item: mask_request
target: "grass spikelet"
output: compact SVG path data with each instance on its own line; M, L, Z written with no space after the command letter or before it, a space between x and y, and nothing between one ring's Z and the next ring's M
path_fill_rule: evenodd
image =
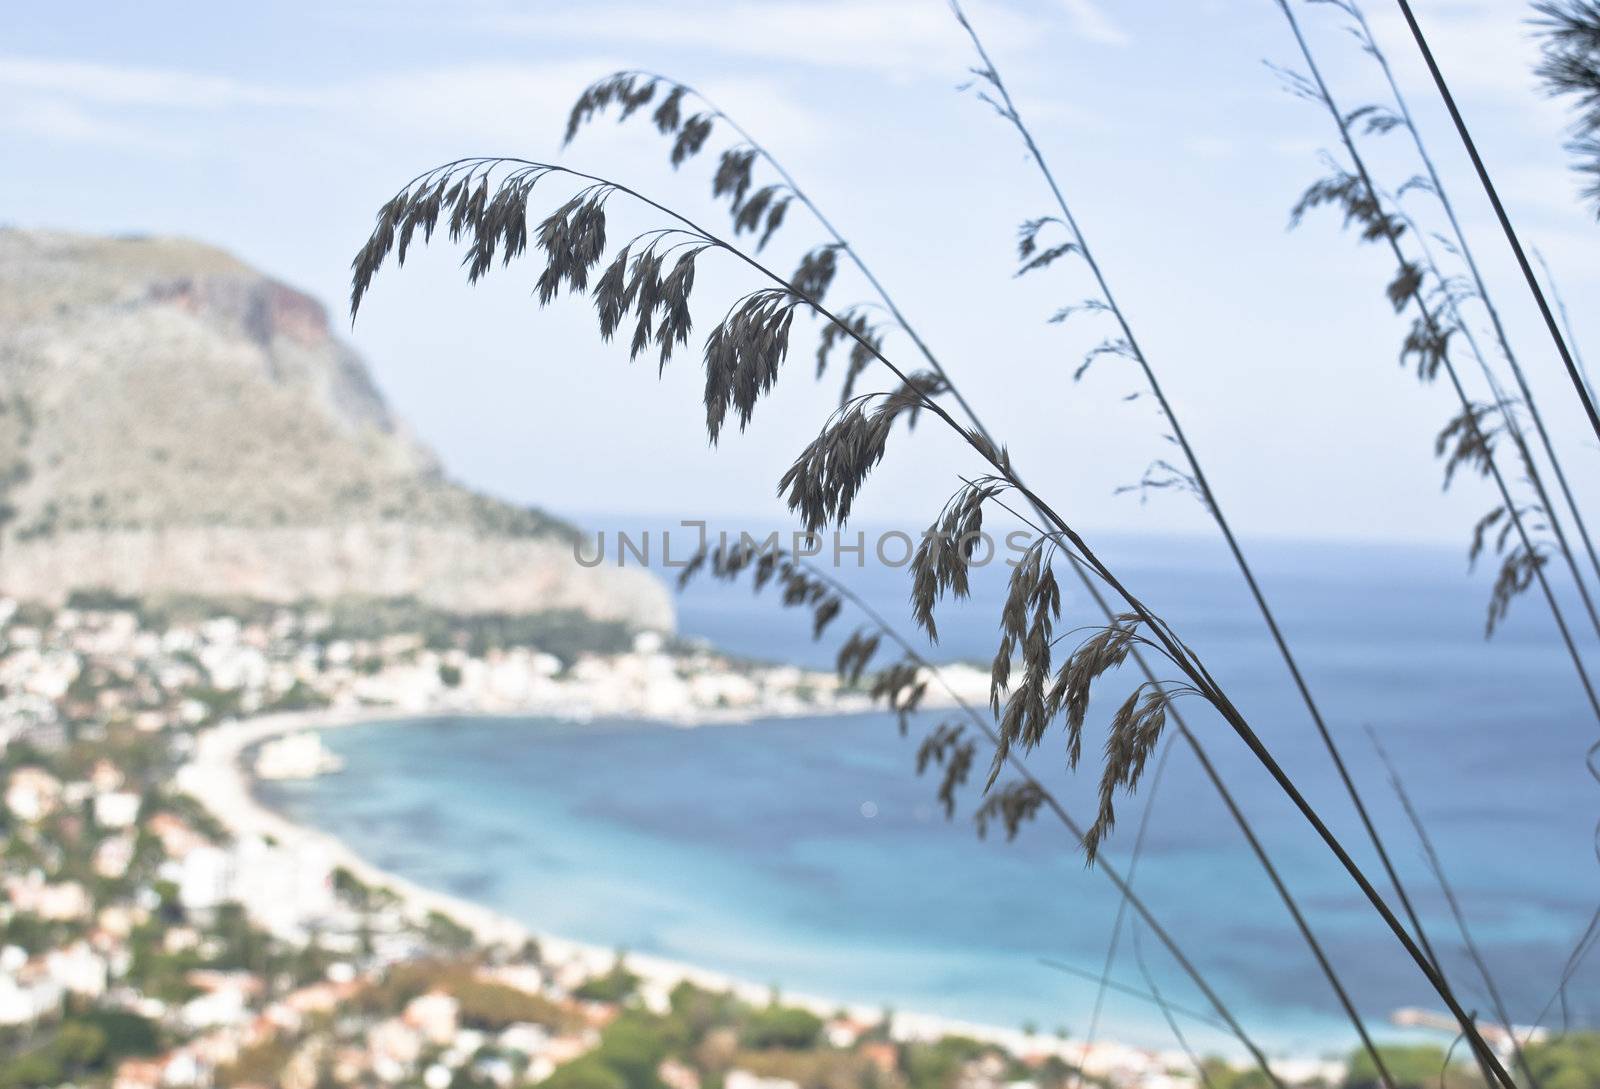
M1435 455L1445 459L1443 488L1448 489L1457 470L1463 467L1471 467L1480 476L1488 477L1493 463L1494 449L1493 439L1500 427L1495 422L1500 412L1499 406L1483 404L1470 404L1448 422L1435 438Z
M956 791L967 782L976 754L976 745L965 737L965 724L941 722L925 736L919 746L916 759L916 773L922 776L931 765L943 769L937 796L948 820L954 816Z
M997 824L1002 828L1008 842L1015 839L1023 825L1034 818L1045 801L1043 791L1035 781L1025 780L1005 783L989 791L982 804L974 814L974 821L979 837L987 838L990 828Z
M1085 835L1084 850L1091 865L1096 859L1099 846L1115 824L1115 795L1120 790L1131 792L1137 787L1150 757L1161 739L1172 695L1157 684L1141 683L1127 698L1113 717L1105 744L1105 764L1100 782L1098 816Z
M718 440L730 406L736 410L741 431L748 425L758 400L774 386L787 351L794 309L802 303L799 297L783 289L763 289L744 297L713 330L706 342L704 353L706 381L704 398L708 433L713 443Z
M804 254L790 281L795 291L814 301L822 301L837 272L837 252L841 248L836 242L815 247ZM826 353L820 349L818 371L819 377L825 367ZM829 323L824 334L838 327L833 323Z
M870 472L883 458L894 418L893 412L866 410L867 399L858 399L833 417L821 433L803 451L781 478L778 488L791 511L799 514L806 529L812 533L826 526L844 523L849 517L854 501Z
M938 636L935 615L937 603L948 593L961 600L969 595L968 571L972 556L981 540L984 503L1004 491L1003 485L991 480L965 483L945 505L936 521L922 536L912 560L912 599L914 620L931 640L937 642Z
M727 197L733 212L738 212L752 184L753 165L757 153L753 148L741 147L727 150L722 153L712 184L713 197Z
M1497 626L1506 616L1512 601L1530 588L1548 561L1548 555L1536 547L1531 548L1519 543L1506 554L1492 590L1486 618L1485 637L1492 636Z
M840 648L836 657L835 668L840 679L852 687L858 684L879 648L881 634L858 627Z
M669 160L675 169L689 158L699 153L712 132L713 118L710 113L702 112L694 115L684 122L678 130L670 152Z

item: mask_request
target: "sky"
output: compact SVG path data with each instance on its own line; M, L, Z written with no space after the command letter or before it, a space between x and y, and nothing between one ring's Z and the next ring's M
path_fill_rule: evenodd
M24 227L182 235L213 243L325 301L343 327L349 264L381 203L420 170L466 154L543 158L615 178L720 230L727 219L710 198L711 154L674 171L649 124L600 122L563 150L560 135L572 100L588 82L622 66L660 71L702 89L777 155L893 293L1033 487L1082 526L1144 535L1204 531L1205 514L1186 494L1118 492L1173 449L1131 363L1105 358L1075 383L1078 360L1111 332L1101 319L1045 320L1091 292L1081 261L1014 278L1016 225L1052 210L1049 193L1012 132L962 85L975 58L942 0L686 0L680 3L334 2L227 5L154 0L15 7L0 46L0 219ZM1336 139L1325 112L1288 94L1265 62L1300 67L1276 0L972 0L970 7L1235 526L1246 536L1464 542L1493 499L1487 482L1467 479L1442 496L1432 437L1457 407L1445 385L1423 387L1396 362L1405 327L1382 295L1393 269L1384 253L1341 234L1331 213L1288 232L1288 211ZM458 479L501 496L578 516L623 511L661 519L777 517L776 480L828 415L838 387L813 380L814 323L802 321L779 384L748 430L711 447L704 436L698 341L663 373L598 340L590 306L575 299L541 310L529 295L538 267L524 262L469 288L447 243L380 277L349 335L394 406ZM1417 0L1416 6L1522 231L1549 258L1587 344L1598 339L1596 231L1561 151L1565 113L1534 86L1526 5L1510 0ZM1388 0L1370 0L1370 14L1439 160L1573 477L1592 500L1596 446L1402 23ZM926 525L973 459L936 426L896 436L858 506L877 524ZM1347 109L1381 95L1381 79L1325 4L1296 5ZM755 282L727 262L701 271L700 330ZM824 235L797 211L765 255L781 271ZM1370 146L1391 185L1416 172L1399 134ZM838 304L869 297L861 280L840 276L829 297ZM886 354L914 366L905 338L890 337ZM612 231L656 222L621 209ZM1409 207L1427 223L1438 217L1422 197Z

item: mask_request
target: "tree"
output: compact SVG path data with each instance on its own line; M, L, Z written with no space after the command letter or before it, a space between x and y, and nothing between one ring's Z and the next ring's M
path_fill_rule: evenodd
M815 1047L821 1035L823 1024L820 1018L807 1010L796 1007L786 1007L773 1004L754 1012L744 1026L743 1039L746 1046L757 1049L770 1049L779 1048L797 1050Z
M1600 1084L1600 1031L1569 1034L1526 1046L1524 1050L1525 1068L1531 1082L1536 1079L1542 1089L1586 1089Z
M1454 1063L1447 1061L1445 1050L1433 1045L1385 1045L1377 1048L1393 1080L1393 1089L1461 1089L1478 1083L1476 1078ZM1363 1049L1352 1053L1344 1083L1344 1089L1385 1089L1370 1054Z
M575 997L585 1000L608 1003L621 1003L634 993L640 978L626 969L623 959L620 954L614 965L606 974L589 979L573 992Z
M657 1089L660 1083L657 1074L657 1069L670 1050L667 1032L660 1020L642 1012L630 1010L623 1013L607 1027L594 1054L608 1068L621 1077L626 1089Z
M542 1089L628 1089L627 1084L621 1076L606 1065L593 1053L579 1058L558 1068L551 1076L541 1083Z

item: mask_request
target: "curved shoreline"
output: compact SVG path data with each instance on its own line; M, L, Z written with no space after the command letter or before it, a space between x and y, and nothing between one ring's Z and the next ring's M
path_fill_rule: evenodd
M386 889L400 898L402 910L417 921L434 912L446 915L484 944L519 946L531 939L538 942L547 960L578 964L591 973L605 972L616 960L616 950L540 932L495 909L424 886L371 864L336 836L293 822L257 799L242 759L248 750L272 738L306 730L323 731L351 726L410 721L424 716L392 707L359 711L316 710L259 716L214 727L200 734L191 758L179 771L176 784L205 807L235 838L264 837L288 848L314 848L366 884ZM1091 1071L1188 1065L1182 1052L1136 1047L1101 1038L1086 1053L1082 1041L1034 1035L1012 1028L897 1010L893 1013L893 1036L905 1040L961 1035L997 1044L1018 1055L1053 1055ZM759 1004L770 1000L772 987L668 958L628 951L628 969L649 984L669 988L682 980ZM827 1017L842 1009L855 1019L872 1022L882 1017L882 1008L834 1001L819 996L785 993L784 1001ZM1284 1061L1285 1072L1304 1077L1313 1066L1325 1070L1327 1061L1307 1058ZM449 711L448 715L494 717L482 712Z

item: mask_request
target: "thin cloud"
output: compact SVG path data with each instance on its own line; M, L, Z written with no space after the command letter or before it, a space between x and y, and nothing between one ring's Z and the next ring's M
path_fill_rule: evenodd
M76 146L101 147L167 153L181 151L182 143L138 125L101 116L70 101L22 94L0 105L0 129L25 137L30 137L49 143Z
M233 78L166 69L99 64L67 60L0 56L0 87L76 100L128 106L212 111L240 106L293 104L304 97L296 92L240 81Z
M468 65L387 74L363 79L322 91L317 97L321 110L381 129L448 135L492 149L519 148L548 153L556 148L571 105L586 84L624 66L618 59L566 60L550 65ZM732 76L715 78L700 89L718 100L738 104L739 119L761 132L764 140L786 148L809 147L821 142L828 128L820 115L796 103L795 98L767 79ZM600 125L584 137L585 149L592 150L597 143L608 143L615 126Z
M760 4L736 3L572 9L530 15L510 12L483 17L498 30L530 35L647 43L654 52L664 48L695 48L758 59L783 61L811 66L869 70L897 76L948 77L964 72L971 62L969 51L945 5L927 0L887 0L869 5L847 0L769 0ZM997 49L1018 48L1034 40L1029 23L1006 9L984 12L984 32Z
M1417 16L1454 91L1501 100L1540 99L1532 72L1539 51L1527 23L1528 8L1501 0L1445 0L1426 6ZM1395 64L1399 73L1408 85L1432 87L1408 27L1398 13L1386 5L1367 12L1376 37Z
M1092 0L1061 0L1075 33L1086 41L1115 46L1125 46L1131 43L1131 38L1113 22L1107 14Z
M571 103L586 84L622 66L618 58L566 59L546 64L468 64L383 73L317 86L277 86L177 70L19 57L0 58L0 100L0 129L52 142L172 152L193 144L199 123L213 123L244 110L326 128L331 132L444 137L491 151L554 152ZM827 130L822 118L767 78L726 76L710 80L705 92L739 105L740 117L771 141L791 150L819 144ZM603 125L586 142L589 151L612 141Z

